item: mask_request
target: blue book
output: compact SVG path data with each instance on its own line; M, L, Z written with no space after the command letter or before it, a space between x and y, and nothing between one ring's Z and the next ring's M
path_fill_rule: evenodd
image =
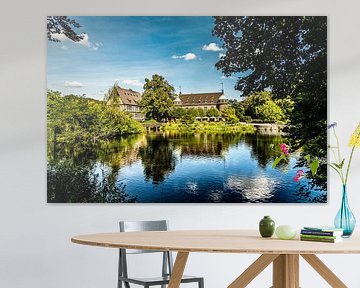
M309 235L328 236L339 236L343 235L343 229L341 228L337 228L325 226L316 226L314 227L305 227L301 230L301 234L305 235Z

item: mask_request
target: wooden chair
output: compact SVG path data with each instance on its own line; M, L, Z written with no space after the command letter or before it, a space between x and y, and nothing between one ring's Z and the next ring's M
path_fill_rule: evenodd
M125 287L126 288L130 288L130 283L139 285L148 288L151 286L160 286L164 288L169 282L173 266L173 261L171 252L167 251L166 252L145 250L125 249L119 249L118 282L118 288L122 288L123 282ZM127 254L140 254L143 253L163 253L162 270L162 275L159 277L146 278L130 277L128 276L127 261ZM120 221L120 232L149 231L168 231L168 224L167 220L160 220L158 221ZM204 288L204 281L203 277L187 276L184 275L180 283L191 283L193 282L198 283L198 288Z

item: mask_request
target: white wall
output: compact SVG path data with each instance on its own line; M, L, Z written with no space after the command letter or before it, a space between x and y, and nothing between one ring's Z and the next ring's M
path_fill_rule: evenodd
M360 16L360 2L356 0L317 0L236 1L224 0L216 2L187 0L180 1L158 0L145 1L135 0L130 1L102 0L96 4L84 0L72 1L68 0L56 1L22 1L14 0L1 3L0 32L0 81L1 85L0 102L0 287L17 288L116 287L116 250L81 246L70 243L70 236L77 234L117 230L117 220L122 219L155 219L166 218L171 221L172 229L219 229L256 228L259 220L264 215L272 215L278 224L287 223L294 225L331 223L339 205L340 197L340 184L335 174L330 172L330 199L327 205L220 205L82 205L74 204L55 205L46 203L46 56L45 15L254 15L327 15L329 23L329 120L339 122L339 133L344 147L360 116L359 84L360 80ZM191 254L186 272L205 276L207 288L225 288L256 256L251 255ZM350 287L360 287L360 279L357 274L360 255L321 256ZM360 151L357 151L349 186L350 202L355 213L360 220ZM301 287L329 287L302 261L301 272ZM271 270L267 269L250 287L270 287ZM154 268L146 268L146 264L135 258L136 267L153 273Z

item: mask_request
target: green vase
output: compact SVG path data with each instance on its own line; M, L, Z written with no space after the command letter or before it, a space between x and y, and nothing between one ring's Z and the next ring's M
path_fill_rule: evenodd
M262 237L272 237L274 233L275 229L275 223L271 218L270 216L264 216L264 217L259 223L259 231Z

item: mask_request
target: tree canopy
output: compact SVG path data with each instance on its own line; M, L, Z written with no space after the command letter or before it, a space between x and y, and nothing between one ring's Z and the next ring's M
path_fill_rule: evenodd
M87 143L93 143L99 140L104 140L114 138L122 135L139 133L143 131L141 124L135 120L127 113L118 109L113 109L102 101L71 95L62 96L60 92L49 90L47 94L48 132L48 139L51 141L65 143L80 143L85 145Z
M316 63L318 72L326 72L327 36L327 22L326 17L303 17L297 16L281 17L275 16L257 17L229 17L221 16L215 18L215 26L212 33L221 39L226 52L216 64L216 68L220 70L227 76L238 73L247 73L246 77L239 77L235 89L242 91L245 95L264 90L270 87L275 95L281 98L293 94L304 86L303 82L304 78L311 76L302 74L312 63ZM321 60L325 57L325 63Z
M166 120L170 118L172 114L174 103L175 95L174 91L175 91L174 87L169 84L162 75L154 74L151 79L145 79L144 92L141 100L139 104L144 115L146 119L154 119L158 121Z
M79 28L82 26L74 20L66 16L48 16L47 19L47 36L49 41L58 42L60 42L60 40L56 38L53 37L54 34L64 34L66 37L75 42L78 42L84 38L84 34L77 34L74 30L74 28Z
M268 91L264 91L262 92L257 92L252 94L245 99L241 104L244 110L244 114L251 117L254 120L261 122L268 122L272 123L282 121L286 121L287 119L283 110L273 99L273 95Z
M252 17L228 17L220 16L214 18L215 24L213 34L221 39L225 53L215 65L226 76L234 75L239 76L235 88L243 92L244 96L270 89L275 98L283 99L289 97L294 103L293 111L290 112L289 138L294 148L304 147L305 152L318 157L326 157L327 149L326 137L327 133L326 125L327 113L327 18L320 16L298 16L280 17L276 16Z
M226 106L222 112L222 116L225 117L226 122L230 124L235 124L239 122L239 120L237 116L236 117L236 112L235 108L231 107L232 106Z

